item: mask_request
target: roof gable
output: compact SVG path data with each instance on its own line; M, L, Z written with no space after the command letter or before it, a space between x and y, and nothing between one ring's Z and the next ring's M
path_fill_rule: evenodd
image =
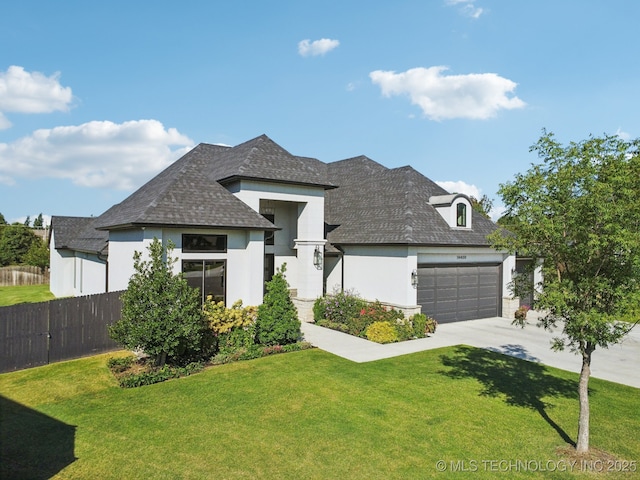
M253 179L277 182L320 186L324 188L332 187L327 177L327 168L326 164L316 159L308 157L294 156L264 134L226 151L220 156L213 169L213 178L220 183L224 184L240 179Z
M200 144L144 185L122 202L112 207L98 218L97 228L112 229L151 225L207 227L274 229L273 225L222 186L205 174L217 157L226 151L228 147Z

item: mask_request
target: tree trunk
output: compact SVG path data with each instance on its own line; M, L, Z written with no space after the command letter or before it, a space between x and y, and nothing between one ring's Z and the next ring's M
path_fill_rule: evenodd
M589 414L588 381L589 383L591 356L593 349L589 344L582 350L582 366L579 379L579 414L578 435L576 449L577 453L586 453L589 449Z

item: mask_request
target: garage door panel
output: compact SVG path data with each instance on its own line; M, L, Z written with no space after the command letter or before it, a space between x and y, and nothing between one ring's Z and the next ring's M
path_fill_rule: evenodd
M419 280L418 287L418 302L422 307L423 313L432 316L440 323L445 323L480 318L492 317L499 315L500 287L500 267L496 265L461 265L457 266L444 266L422 267L418 269Z

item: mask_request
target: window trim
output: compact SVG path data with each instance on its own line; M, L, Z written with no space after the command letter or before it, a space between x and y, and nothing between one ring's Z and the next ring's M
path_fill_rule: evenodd
M467 205L461 201L456 204L456 227L463 228L467 228Z
M228 239L226 234L192 234L184 233L182 236L182 253L226 253L228 246ZM201 237L203 240L201 244L217 245L220 238L222 238L223 246L221 250L215 247L211 248L207 248L203 246L190 247L187 237ZM206 241L205 238L215 238L215 241Z

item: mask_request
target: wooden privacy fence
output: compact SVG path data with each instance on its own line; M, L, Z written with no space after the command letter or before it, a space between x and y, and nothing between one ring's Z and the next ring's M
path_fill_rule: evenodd
M43 284L48 284L50 276L48 269L43 273L39 266L8 266L6 267L0 267L0 286L36 285Z
M0 373L12 371L114 350L120 347L108 336L108 325L113 324L120 319L122 307L120 297L123 292L112 292L81 297L75 297L30 304L23 304L0 308Z

